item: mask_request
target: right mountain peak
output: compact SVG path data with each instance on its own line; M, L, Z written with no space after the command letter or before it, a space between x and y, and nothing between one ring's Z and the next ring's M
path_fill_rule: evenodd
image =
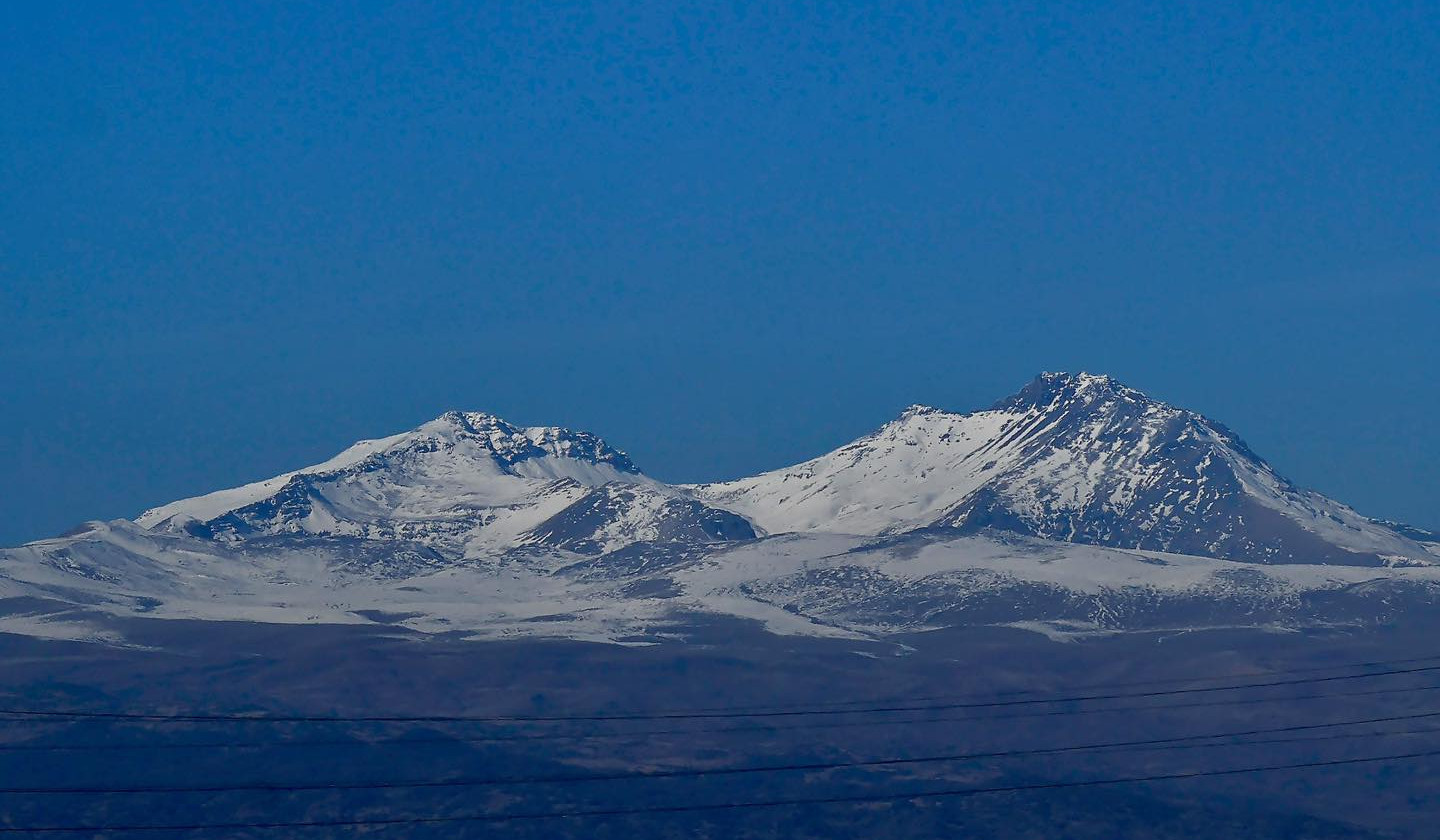
M1069 405L1078 402L1087 404L1116 399L1139 404L1162 404L1140 391L1125 385L1110 375L1086 373L1046 372L1040 374L1018 392L996 403L994 410L1009 410Z

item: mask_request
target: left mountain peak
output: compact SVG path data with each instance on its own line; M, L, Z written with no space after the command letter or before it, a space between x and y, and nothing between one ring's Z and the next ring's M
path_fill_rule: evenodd
M453 441L471 439L491 450L497 459L508 466L534 458L568 458L595 464L605 464L622 473L640 475L641 471L623 451L610 445L600 437L589 432L554 426L521 427L510 423L496 415L484 412L451 410L416 429L414 433L439 433Z
M359 441L327 461L254 483L167 504L145 512L135 520L145 527L220 525L227 531L332 532L343 524L401 517L460 516L471 507L513 504L555 480L591 488L615 481L632 482L645 480L628 455L591 433L558 427L520 427L489 413L450 411L411 430L383 438Z

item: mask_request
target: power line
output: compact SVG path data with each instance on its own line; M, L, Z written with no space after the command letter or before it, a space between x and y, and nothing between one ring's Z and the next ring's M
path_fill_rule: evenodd
M0 794L51 795L71 795L251 792L291 792L474 787L663 779L897 766L1107 750L1117 752L1132 751L1136 748L1195 747L1193 742L1271 734L1319 730L1440 717L1440 711L1319 724L1295 725L1173 737L1052 747L882 759L797 763L705 769L693 768L642 772L603 773L497 778L459 778L439 780L312 783L249 783L214 785L155 785L124 787L48 787L0 788ZM1420 734L1402 731L1389 733L1355 733L1335 734L1316 740ZM1246 742L1222 743L1200 745L1210 747L1251 746Z
M180 714L44 710L0 708L0 715L52 719L92 719L176 723L363 723L437 723L441 722L536 723L771 718L823 716L990 708L1119 699L1148 698L1365 679L1440 671L1439 665L1363 673L1217 686L1124 693L1075 695L1066 697L999 700L921 705L874 706L851 709L797 709L776 711L690 712L668 712L571 715L441 715L399 716Z
M1237 680L1250 678L1364 668L1384 668L1440 660L1440 655L1281 669L1266 669L1260 673L1168 678L1138 681L1093 683L1076 687L1072 690L1113 689L1175 684L1190 685L1198 683ZM764 704L697 707L677 711L689 712L758 711L823 708L883 703L943 701L947 700L1013 697L1041 693L1036 688L980 694L945 693L929 695L825 701L800 704ZM4 714L28 714L28 712L0 712L0 722L24 722L24 718L4 718ZM1357 676L1380 676L1365 674Z
M1160 705L1143 704L1091 709L1034 710L978 716L972 715L911 720L859 720L789 723L782 727L758 727L685 730L672 730L662 733L638 733L643 734L685 734L689 732L712 733L743 731L768 732L840 728L892 726L937 723L977 723L1005 720L1047 717L1063 717L1122 712L1137 712L1224 707L1300 701L1335 699L1440 691L1440 685L1292 696L1232 698Z
M758 800L734 802L498 814L468 814L445 816L257 822L166 824L61 825L22 827L0 826L0 834L225 830L340 827L373 827L405 825L469 823L498 823L577 818L592 818L710 812L803 806L895 802L1004 793L1029 792L1179 780L1415 760L1440 756L1440 749L1376 756L1113 778L982 787L937 789L896 793Z
M691 728L591 733L523 733L483 736L450 735L430 737L404 737L369 741L353 739L300 739L265 741L220 741L132 744L94 744L76 745L22 744L0 745L0 752L59 752L292 747L330 746L401 746L427 744L496 743L609 740L674 735L703 735L749 733L770 734L781 732L864 727L868 728L956 723L972 723L1040 717L1061 717L1126 712L1161 711L1367 697L1440 691L1440 686L1407 687L1291 696L1239 698L1160 705L1125 705L1106 708L1032 711L980 716L940 717L914 719L850 720L809 723L787 723L783 726L758 726Z
M1438 660L1439 655L1400 659L1281 669L1265 669L1261 673L1168 678L1136 681L1093 683L1075 687L1071 690L1117 689L1161 685L1190 685L1201 683L1350 669L1389 667ZM984 695L947 693L919 696L908 696L826 701L802 704L771 704L759 705L702 707L684 710L697 712L726 711L777 710L812 708L827 708L844 706L902 702L923 702L981 698L986 697L1000 698L1042 693L1034 688L992 693Z

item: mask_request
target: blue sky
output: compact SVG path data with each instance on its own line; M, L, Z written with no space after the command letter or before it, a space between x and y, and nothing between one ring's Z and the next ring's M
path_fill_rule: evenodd
M962 410L990 404L1044 369L1099 371L1228 423L1289 476L1373 513L1440 527L1440 387L1440 37L1438 4L1306 2L1252 3L689 4L186 4L15 4L0 30L0 545L319 461L356 439L406 429L449 408L487 409L518 422L567 424L603 433L655 476L676 481L732 477L808 458L874 428L914 401Z

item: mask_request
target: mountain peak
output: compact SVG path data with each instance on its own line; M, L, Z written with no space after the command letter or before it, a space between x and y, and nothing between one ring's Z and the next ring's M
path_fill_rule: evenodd
M508 464L537 457L571 458L598 464L608 464L620 472L637 475L641 472L625 452L611 446L598 436L591 433L554 426L520 427L488 412L450 410L420 427L417 432L441 428L445 438L477 439L501 461Z
M1042 372L1018 392L993 405L993 410L1019 410L1035 408L1041 409L1075 404L1092 405L1104 402L1121 401L1136 404L1160 404L1142 392L1125 385L1110 375L1083 372Z
M1203 416L1149 397L1105 374L1046 372L991 410L957 415L916 405L879 431L802 464L734 482L699 487L696 495L742 514L768 532L813 531L870 534L896 533L923 528L946 528L966 532L994 529L1036 537L1125 548L1195 554L1264 563L1319 562L1353 565L1428 562L1432 554L1412 538L1367 521L1343 505L1292 485L1225 427Z
M452 516L460 506L509 506L552 481L564 479L577 486L594 487L614 481L644 481L642 472L625 453L593 434L559 427L520 427L486 412L450 410L409 431L378 439L360 441L325 462L253 483L174 502L144 512L135 520L144 527L195 520L206 523L228 516L253 531L295 529L316 533L338 533L340 527L359 532L389 518L397 510L411 521L433 516Z
M920 416L946 414L950 413L943 409L928 405L916 403L909 406L900 414L898 419L902 420Z
M425 424L421 427L436 425L447 427L474 434L493 431L500 431L507 434L518 433L521 429L496 415L485 412L456 410L452 409L443 413L429 423Z

